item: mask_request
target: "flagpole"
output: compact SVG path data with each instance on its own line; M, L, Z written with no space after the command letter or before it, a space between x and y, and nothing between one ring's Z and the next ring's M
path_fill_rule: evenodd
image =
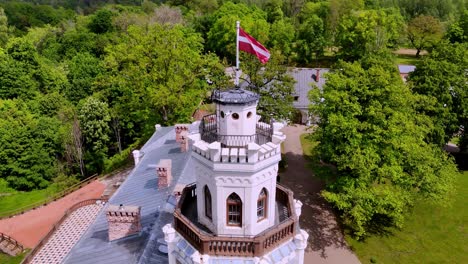
M239 87L239 69L240 71L239 64L239 35L240 25L240 21L236 21L236 61L235 78L235 86L238 87Z

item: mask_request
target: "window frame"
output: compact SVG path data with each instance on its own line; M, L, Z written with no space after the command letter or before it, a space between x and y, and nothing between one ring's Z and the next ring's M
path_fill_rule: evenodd
M242 227L242 215L243 217L242 210L242 201L239 196L234 192L227 197L226 202L226 224L227 226L236 227ZM235 216L239 219L239 223L231 223L229 218L231 211L230 210L230 204L231 206L235 206L239 209L237 211L233 211L232 213L238 213L238 215L236 214L231 214L231 215Z
M207 185L205 185L204 188L203 193L204 191L204 203L205 209L204 207L205 213L205 217L206 217L211 220L212 220L212 198L211 193ZM209 204L209 210L207 210Z
M268 213L268 190L267 192L266 188L262 188L258 196L257 203L257 211L256 209L257 215L257 222L267 219ZM261 202L263 203L263 207L261 210L263 211L263 215L259 216L259 202Z

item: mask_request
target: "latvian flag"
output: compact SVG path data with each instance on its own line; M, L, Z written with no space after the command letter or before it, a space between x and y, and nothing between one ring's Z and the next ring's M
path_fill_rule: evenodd
M251 36L245 32L242 28L239 28L239 34L238 38L239 44L239 50L241 50L254 55L260 60L260 62L264 64L269 60L270 56L270 52L260 43Z

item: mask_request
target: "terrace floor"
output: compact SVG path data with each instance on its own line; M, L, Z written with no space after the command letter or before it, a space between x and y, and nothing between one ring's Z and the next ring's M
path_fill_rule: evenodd
M62 263L64 259L92 222L96 217L99 211L103 208L103 204L94 204L82 207L73 212L61 225L57 231L52 236L49 240L34 257L31 263L34 264L41 264L45 263L52 264L57 264Z

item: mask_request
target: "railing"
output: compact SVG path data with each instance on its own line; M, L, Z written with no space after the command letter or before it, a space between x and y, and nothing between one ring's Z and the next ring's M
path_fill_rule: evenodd
M16 240L10 236L7 235L1 232L0 233L0 241L7 240L9 243L10 244L14 245L16 249L17 248L21 250L19 251L22 252L24 251L24 248L22 244L21 244Z
M7 211L1 213L0 219L9 218L19 214L22 214L30 210L36 209L42 206L44 206L65 196L73 192L78 189L79 189L95 180L99 177L96 173L95 175L91 176L84 180L64 190L53 195L53 196L38 202L27 205L13 210Z
M1 212L0 219L10 218L16 215L25 213L27 211L36 209L40 207L45 206L52 202L57 200L69 194L98 179L104 179L128 169L128 166L123 168L115 171L111 173L105 175L101 175L95 174L79 182L64 190L57 193L52 196L40 201L12 210L8 211Z
M280 202L284 202L288 209L288 217L278 225L268 229L261 233L253 237L237 237L217 236L209 234L201 230L182 214L182 208L186 198L193 199L196 187L196 185L190 185L185 188L174 213L174 228L197 250L202 254L226 256L232 256L255 257L261 256L269 252L281 244L294 236L297 223L296 215L293 209L293 195L291 191L283 186L277 184L276 196L276 200Z
M84 200L75 204L68 209L66 211L62 217L54 224L52 228L39 242L27 255L22 261L21 264L23 264L30 263L33 259L34 257L40 250L49 240L51 237L65 220L70 215L76 210L84 206L94 204L98 201L100 201L105 203L109 200L107 199L87 199L89 200Z
M273 130L273 119L270 120L270 123L258 122L256 125L256 134L252 135L222 135L218 134L218 130L217 119L216 114L211 114L203 117L200 123L200 127L199 127L201 138L204 142L211 143L217 141L221 143L225 147L243 147L249 143L254 142L260 145L268 143L272 140Z

